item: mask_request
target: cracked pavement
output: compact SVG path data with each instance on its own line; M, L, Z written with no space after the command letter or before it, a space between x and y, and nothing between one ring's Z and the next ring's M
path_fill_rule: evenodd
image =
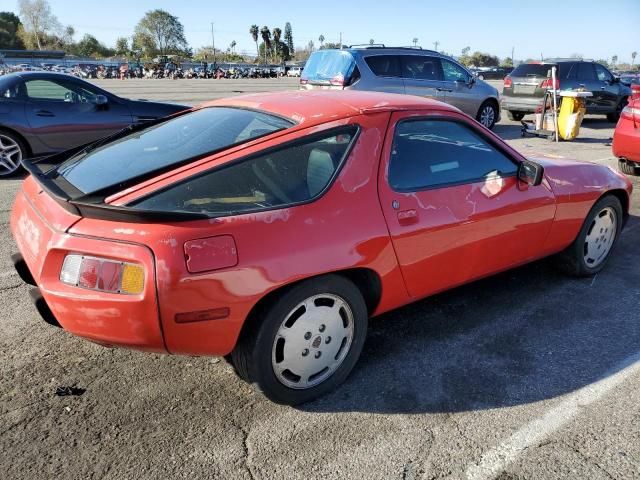
M164 356L100 347L43 323L30 301L27 288L12 272L9 255L16 250L7 227L10 206L21 179L0 179L0 222L4 223L0 245L0 307L3 311L0 344L0 467L3 479L74 479L171 478L208 479L464 479L487 453L576 393L615 372L625 374L624 360L640 353L640 204L636 177L631 218L606 269L594 279L569 279L555 271L548 259L429 298L372 320L362 358L346 383L330 395L296 409L272 404L239 380L223 359ZM632 479L640 477L640 374L631 373L595 401L580 404L569 419L537 441L518 449L514 459L492 477L502 479ZM102 81L103 86L126 95L190 102L250 89L293 88L296 80L245 81ZM616 166L607 142L613 126L597 118L587 118L577 142L554 144L542 139L519 138L518 124L504 119L495 130L519 150L554 153ZM56 397L55 387L71 385L87 389L82 396Z

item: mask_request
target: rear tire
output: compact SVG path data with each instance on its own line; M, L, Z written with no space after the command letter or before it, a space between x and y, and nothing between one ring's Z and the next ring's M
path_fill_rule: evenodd
M490 100L486 100L480 107L476 117L477 121L487 128L492 129L496 122L499 114L497 104Z
M363 298L358 288L350 281L339 275L326 275L300 283L290 288L270 302L250 321L230 356L230 360L238 375L274 402L289 405L294 405L310 401L331 391L345 380L358 360L365 341L368 321L368 312Z
M639 176L640 174L640 166L631 162L624 160L619 160L618 162L619 170L623 173L628 175Z
M12 175L21 170L21 160L27 156L27 148L23 141L16 135L10 131L0 130L0 177L7 177Z
M521 112L509 111L507 111L507 115L510 120L515 121L520 121L524 118L525 114L526 113Z
M619 200L613 195L606 195L596 202L589 212L577 237L571 245L557 256L557 266L567 274L578 277L586 277L594 275L603 269L618 239L623 224L623 211Z
M623 98L619 103L616 108L615 112L610 113L606 116L608 121L612 123L617 123L620 117L622 111L627 104L628 102L627 98Z

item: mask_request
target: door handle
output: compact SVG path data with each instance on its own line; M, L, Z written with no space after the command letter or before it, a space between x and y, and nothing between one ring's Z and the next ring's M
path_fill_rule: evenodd
M52 112L47 110L36 110L35 113L37 116L46 117L53 117L56 115Z
M449 89L438 87L435 89L438 91L448 92L452 92L453 90L454 89Z
M399 224L403 226L406 226L414 224L418 222L418 215L415 209L407 210L397 212L397 216Z

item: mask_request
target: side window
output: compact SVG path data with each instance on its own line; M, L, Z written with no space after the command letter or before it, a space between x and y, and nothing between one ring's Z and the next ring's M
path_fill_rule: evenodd
M592 81L596 79L596 77L593 66L592 64L584 62L578 64L578 75L577 79L580 80Z
M496 149L470 128L459 122L443 120L407 120L397 124L395 132L389 168L389 184L396 191L414 191L434 187L481 181L490 176L510 176L515 174L517 170L516 164L504 154Z
M384 55L368 56L364 59L370 69L376 76L391 77L400 77L400 62L398 56Z
M214 215L226 215L284 207L311 200L321 194L333 179L345 157L355 137L356 128L349 128L338 133L334 132L323 137L317 137L304 143L295 143L281 149L250 158L228 166L223 166L189 179L130 204L136 208L163 211L175 211L203 213Z
M71 90L60 84L49 80L34 80L25 80L25 86L28 98L32 100L63 101L72 101L73 93Z
M402 57L402 75L404 78L425 80L433 80L440 81L443 79L442 72L442 67L438 58L419 55L407 55Z
M446 59L442 59L441 62L445 81L458 81L467 83L470 79L468 74L463 68L456 64Z
M601 81L610 81L614 78L613 77L609 71L606 68L599 64L596 63L592 65L595 67L595 68L597 79Z

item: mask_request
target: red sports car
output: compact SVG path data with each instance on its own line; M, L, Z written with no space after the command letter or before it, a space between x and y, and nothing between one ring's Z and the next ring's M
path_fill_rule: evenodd
M626 177L602 165L548 158L526 159L486 128L451 106L417 97L369 92L312 91L260 94L212 102L150 125L136 126L94 145L24 164L31 174L24 182L12 212L11 228L20 251L13 260L23 279L32 283L36 305L46 320L98 343L176 354L227 356L241 378L258 386L271 399L288 405L308 401L334 388L348 376L362 350L369 318L443 290L553 254L569 273L588 276L602 269L627 218L632 188Z
M640 175L640 99L631 99L628 104L622 111L614 133L612 147L613 153L619 160L619 167L622 172L631 175Z

